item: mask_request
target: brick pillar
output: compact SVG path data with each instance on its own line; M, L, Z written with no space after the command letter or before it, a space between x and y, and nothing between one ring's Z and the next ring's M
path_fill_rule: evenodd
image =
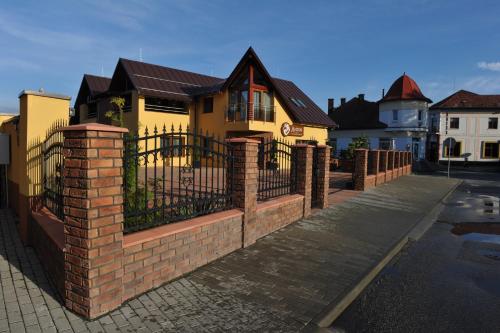
M296 179L297 193L304 196L304 217L310 216L311 210L311 201L312 179L312 166L313 150L314 146L305 144L297 144L292 146L293 153L295 157L297 178Z
M355 152L354 178L354 190L364 191L365 187L365 183L367 175L368 159L368 149L356 149Z
M100 124L84 124L63 128L65 138L64 142L65 166L64 174L65 252L65 304L69 309L87 318L94 318L121 306L123 292L122 277L123 273L122 262L123 218L122 167L123 134L126 129Z
M371 174L377 175L379 171L379 163L380 151L378 150L370 150L369 152L368 150L369 158L372 161L371 170L368 170L368 173Z
M324 145L319 145L314 149L317 149L317 190L317 200L319 208L323 209L328 207L329 176L330 152L331 147Z
M233 175L228 175L228 180L232 179L233 201L234 206L244 211L243 224L243 235L242 240L243 248L255 243L257 237L256 232L256 217L257 199L258 177L258 145L259 141L245 138L235 138L227 140L233 147L234 159L235 162Z

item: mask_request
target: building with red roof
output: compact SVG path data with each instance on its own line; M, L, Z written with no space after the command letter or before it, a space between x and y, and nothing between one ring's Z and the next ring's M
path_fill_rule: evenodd
M447 161L447 160L464 162L465 161L487 163L498 163L500 159L500 130L498 125L500 112L500 95L483 95L464 90L460 90L456 92L431 106L429 110L429 132L430 156L432 160Z
M330 132L330 144L336 147L338 152L346 148L353 138L361 136L368 136L371 149L386 149L411 150L415 158L420 159L425 158L425 153L427 130L427 113L429 105L432 101L422 93L418 85L411 77L405 73L395 80L385 95L377 102L370 102L361 98L362 94L346 103L342 103L339 107L329 107L329 115L337 125L336 129Z

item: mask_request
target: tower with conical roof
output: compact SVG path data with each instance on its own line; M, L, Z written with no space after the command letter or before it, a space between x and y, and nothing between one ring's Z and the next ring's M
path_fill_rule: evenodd
M429 104L433 102L423 94L415 81L405 73L395 80L388 91L379 102L379 120L387 125L385 131L388 137L391 141L394 149L412 151L413 155L415 159L424 159L427 131L427 115Z

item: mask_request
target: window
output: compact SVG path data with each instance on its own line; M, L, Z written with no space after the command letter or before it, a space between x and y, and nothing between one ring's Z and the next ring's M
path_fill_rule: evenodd
M489 159L495 159L499 158L499 143L497 142L483 142L483 154L482 158Z
M185 138L177 136L170 136L168 137L164 137L160 142L161 154L165 157L179 157L185 155Z
M203 137L202 140L201 145L202 143L202 157L206 158L208 157L212 157L213 146L213 142L211 138L209 137Z
M461 150L462 150L461 146L461 142L458 141L457 140L451 150L451 153L450 157L453 158L457 158L461 156ZM444 145L443 148L443 157L448 157L449 151L450 150L448 145Z
M92 103L87 104L88 111L87 116L88 119L93 118L95 118L97 115L97 104L96 102L92 102Z
M213 111L213 97L208 97L204 98L204 105L203 112L206 113L212 113Z
M305 103L300 99L298 98L290 97L290 100L298 107L306 107Z
M182 101L173 100L161 98L149 97L145 97L145 111L162 112L177 113L188 114L188 110L185 103Z
M498 118L494 117L490 118L489 117L488 124L488 129L498 129Z
M393 110L392 113L392 119L393 121L397 121L398 119L398 110Z
M459 118L457 117L454 117L450 118L450 129L459 129Z
M392 139L390 138L380 138L379 141L379 149L384 150L391 150L393 145L392 144Z
M418 121L422 121L423 116L423 112L422 110L418 110Z

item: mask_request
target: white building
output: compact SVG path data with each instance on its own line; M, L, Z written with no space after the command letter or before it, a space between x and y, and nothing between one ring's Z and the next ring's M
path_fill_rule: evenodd
M413 152L414 158L425 159L427 131L427 114L429 105L432 101L423 95L415 81L404 73L392 85L386 95L378 102L370 102L365 100L362 94L348 102L343 101L339 107L334 108L332 99L329 100L329 116L337 123L338 127L330 132L330 145L334 146L337 152L346 149L354 137L368 136L371 149L386 149L409 150Z
M462 161L467 160L473 162L498 162L500 155L499 143L500 139L499 119L500 115L500 95L480 95L467 91L461 90L431 106L430 111L428 156L430 160L447 161L449 152L451 161ZM452 139L453 145L449 148L445 141L448 137Z

